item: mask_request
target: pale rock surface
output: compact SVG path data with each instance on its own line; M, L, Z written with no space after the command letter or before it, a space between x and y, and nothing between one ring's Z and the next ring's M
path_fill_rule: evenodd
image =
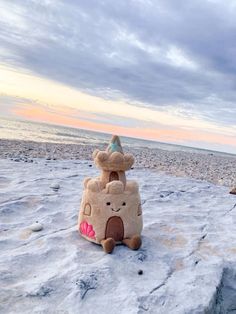
M105 254L100 246L91 243L79 236L76 225L79 206L83 187L82 182L84 177L98 175L98 171L86 161L51 161L47 164L44 160L35 159L33 163L23 163L6 160L0 160L0 313L120 313L153 313L164 314L235 313L236 303L236 203L235 195L230 195L227 187L216 186L207 182L184 178L167 176L150 170L136 169L128 173L128 178L138 180L143 204L144 225L143 236L143 247L138 251L132 251L123 246L116 247L112 255ZM35 233L26 231L31 222L37 220L44 225L43 231ZM57 194L49 188L51 183L56 181L61 187ZM138 275L139 270L143 270L143 275Z

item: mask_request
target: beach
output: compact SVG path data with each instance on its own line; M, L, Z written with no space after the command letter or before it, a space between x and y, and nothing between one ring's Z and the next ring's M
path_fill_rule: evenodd
M147 147L138 147L130 145L124 145L125 150L135 156L135 168L145 168L164 173L179 176L190 177L199 180L204 180L218 185L222 185L232 187L236 184L236 173L235 169L236 159L236 155L226 154L216 152L200 151L200 153L184 151L172 151ZM43 158L47 160L88 160L92 162L92 153L95 148L105 149L107 143L100 143L95 145L87 144L67 144L44 142L40 142L0 139L0 158L4 158L20 162L33 162L35 158Z
M95 177L100 173L92 161L91 154L95 147L90 145L58 144L0 140L0 243L1 247L0 264L0 313L111 313L192 313L223 313L236 308L236 256L235 224L236 220L236 197L229 194L229 188L235 181L235 174L232 170L236 158L208 154L200 155L183 152L154 151L144 148L123 147L125 151L133 152L136 159L134 166L127 174L127 178L138 180L142 202L144 226L142 234L142 248L135 252L123 246L117 246L111 255L104 253L101 247L82 238L77 231L77 220L83 186L82 182L85 177ZM33 232L31 226L37 223L43 228L37 232ZM106 146L100 145L100 149Z

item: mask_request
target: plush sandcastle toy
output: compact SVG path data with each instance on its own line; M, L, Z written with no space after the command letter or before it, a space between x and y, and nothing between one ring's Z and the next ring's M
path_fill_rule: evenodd
M130 154L124 154L121 145L120 141L118 136L113 136L111 142L105 151L95 150L93 154L94 161L97 167L101 169L101 173L100 177L94 178L85 178L84 183L84 188L79 215L78 225L79 231L84 238L92 242L102 245L105 252L110 253L112 252L116 244L123 244L136 251L141 245L142 217L141 203L138 184L134 181L127 181L125 172L131 168L134 162L134 157Z

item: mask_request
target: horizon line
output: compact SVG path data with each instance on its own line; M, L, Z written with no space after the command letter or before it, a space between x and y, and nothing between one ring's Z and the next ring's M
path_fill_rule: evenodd
M167 145L181 147L190 149L206 151L206 152L210 152L221 153L234 156L236 155L236 153L228 152L224 151L220 151L212 149L203 148L194 146L190 146L182 144L178 144L174 143L158 141L159 140L132 136L123 135L111 133L98 130L95 130L87 128L72 126L64 125L62 124L52 123L41 121L36 121L24 119L13 117L6 117L0 116L0 119L14 121L30 123L37 124L41 124L51 126L56 126L58 127L71 129L88 131L93 133L97 133L107 135L117 135L120 137L122 137L130 139L142 140L150 142L158 143L162 145ZM39 142L41 141L37 141L31 140L34 142ZM76 145L76 142L72 144ZM161 148L155 148L158 149L163 149ZM12 139L7 139L10 140L14 140ZM55 142L53 143L57 143L59 142ZM27 141L29 140L24 140Z

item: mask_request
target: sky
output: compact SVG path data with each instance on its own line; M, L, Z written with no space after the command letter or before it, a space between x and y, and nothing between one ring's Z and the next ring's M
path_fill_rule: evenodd
M4 117L43 122L154 140L163 142L236 153L236 0L118 0L73 0L67 1L53 0L0 0L0 116Z

